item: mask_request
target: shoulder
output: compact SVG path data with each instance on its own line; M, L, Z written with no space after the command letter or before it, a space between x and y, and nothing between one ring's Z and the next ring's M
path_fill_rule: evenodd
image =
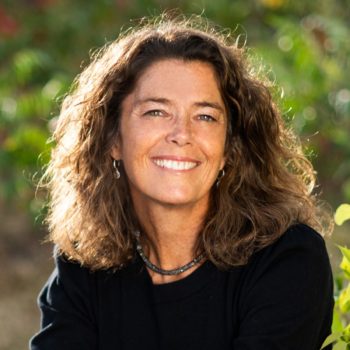
M60 283L68 288L90 289L91 290L98 288L100 284L103 286L111 281L118 281L122 276L131 274L136 269L134 260L121 269L105 269L93 270L86 266L85 266L78 262L69 258L64 254L60 253L56 246L54 252L54 256L55 268L50 279L55 279L56 283Z
M237 344L250 344L249 348L261 348L263 341L267 348L290 349L318 349L323 340L329 333L332 320L333 300L333 282L331 269L324 239L314 229L302 224L292 226L272 244L255 253L247 264L240 269L239 280L236 286L238 291L236 300L238 321L240 329Z
M324 239L319 233L312 228L304 224L295 224L287 229L274 243L257 252L253 257L253 259L260 259L268 257L271 259L287 254L291 254L292 252L301 254L304 253L306 257L315 257L324 258L328 261L328 256Z
M58 278L71 279L76 281L77 280L85 279L92 274L89 269L83 266L79 263L75 261L70 259L66 255L62 254L55 246L54 251L54 257L55 267L54 274L56 274Z
M243 269L246 281L253 286L258 280L263 279L285 281L287 282L292 280L306 283L306 279L317 284L327 283L331 283L332 279L332 273L328 255L324 239L321 235L309 226L302 224L297 224L288 228L284 234L272 244L262 249L254 254L248 263Z
M93 298L96 296L97 290L101 280L103 281L117 274L110 270L92 270L78 262L69 258L64 253L60 253L56 246L54 252L54 259L55 267L47 283L48 287L53 290L58 290L73 296L79 297Z
M86 268L80 265L80 264L69 259L64 255L58 252L57 248L55 246L54 255L54 260L55 266L52 273L41 292L39 297L42 302L49 304L52 302L62 302L69 303L73 301L77 304L77 300L86 302L90 297L91 292L94 288L95 284L95 274L91 272Z
M269 298L273 296L273 299L283 298L282 304L290 302L295 305L297 294L300 297L297 303L304 304L311 303L315 300L324 298L327 302L332 299L333 280L331 267L324 239L321 235L307 225L301 224L297 224L292 226L278 239L272 244L255 253L247 265L242 268L241 281L242 294L245 299L250 299L251 303L264 297Z
M282 247L286 245L289 246L300 246L311 247L321 249L325 248L325 242L322 236L316 231L312 228L305 224L295 224L287 229L285 233L275 242L275 247Z

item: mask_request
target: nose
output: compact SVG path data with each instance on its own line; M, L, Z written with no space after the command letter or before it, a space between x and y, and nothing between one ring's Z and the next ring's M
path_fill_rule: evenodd
M191 123L191 119L184 116L180 116L182 117L177 117L173 125L172 124L172 128L169 132L166 137L167 142L176 144L179 146L184 146L191 143L192 136Z

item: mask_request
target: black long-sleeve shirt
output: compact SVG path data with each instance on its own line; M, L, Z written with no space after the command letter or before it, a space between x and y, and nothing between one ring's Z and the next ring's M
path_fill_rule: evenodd
M219 270L208 260L190 275L176 282L154 285L141 260L137 258L127 267L116 272L106 271L92 272L61 257L56 257L56 268L40 294L39 303L42 313L42 329L31 341L31 350L138 350L142 349L187 350L225 349L244 350L318 350L331 329L333 302L333 281L328 257L322 237L307 226L299 224L292 227L273 244L254 254L247 265L224 271Z

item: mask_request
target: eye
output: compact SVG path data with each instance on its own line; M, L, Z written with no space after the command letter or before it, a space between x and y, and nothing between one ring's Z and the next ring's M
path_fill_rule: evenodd
M199 115L199 119L205 121L210 122L214 122L217 120L214 117L206 114L201 114L203 115Z
M165 114L160 110L152 110L148 111L144 114L148 116L159 117L163 116Z

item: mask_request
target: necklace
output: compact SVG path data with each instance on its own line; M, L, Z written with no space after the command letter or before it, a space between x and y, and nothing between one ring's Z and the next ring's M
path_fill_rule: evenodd
M144 262L146 266L156 273L163 275L177 275L186 271L192 267L200 261L204 256L204 254L201 254L196 257L188 263L184 265L174 269L168 270L163 269L158 267L152 263L150 261L145 255L143 250L139 239L140 237L140 232L136 230L135 234L137 242L136 249L138 253Z

